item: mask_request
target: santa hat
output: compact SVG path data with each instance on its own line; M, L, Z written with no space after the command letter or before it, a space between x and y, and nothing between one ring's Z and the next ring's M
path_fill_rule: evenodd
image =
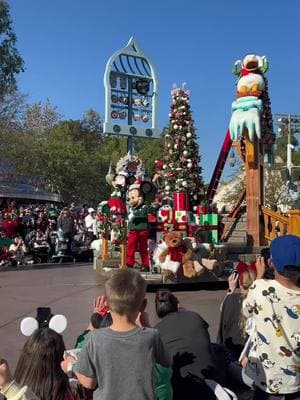
M141 188L142 180L140 179L136 179L134 183L130 185L129 190L130 191L135 189L140 190Z

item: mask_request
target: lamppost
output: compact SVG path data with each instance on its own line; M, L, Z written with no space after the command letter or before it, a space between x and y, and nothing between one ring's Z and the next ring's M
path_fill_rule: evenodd
M293 165L292 160L292 153L295 147L292 143L292 135L296 133L300 133L300 115L284 114L275 114L276 118L276 122L278 127L277 130L282 136L288 136L287 149L287 160L286 167L288 171L289 180L291 183L292 177L292 172L293 168L298 168Z

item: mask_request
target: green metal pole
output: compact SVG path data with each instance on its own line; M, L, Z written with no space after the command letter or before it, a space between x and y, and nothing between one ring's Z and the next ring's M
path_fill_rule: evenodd
M132 156L133 150L133 137L131 136L127 136L127 153L131 154Z

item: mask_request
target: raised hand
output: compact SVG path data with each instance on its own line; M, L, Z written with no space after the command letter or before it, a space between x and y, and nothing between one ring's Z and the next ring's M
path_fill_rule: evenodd
M238 273L234 272L229 276L228 280L228 284L230 292L233 293L237 287L239 277Z
M256 265L257 277L256 279L262 279L264 277L266 270L266 266L264 258L265 257L259 256L256 261Z
M94 313L96 313L100 314L107 306L107 305L106 301L105 296L99 296L93 300L93 307Z
M68 373L70 369L70 368L75 362L76 361L74 357L70 356L69 356L64 360L62 361L60 365L61 365L62 370L66 373Z
M0 362L0 388L2 389L6 387L13 381L13 377L9 368L8 364L6 360L1 359Z

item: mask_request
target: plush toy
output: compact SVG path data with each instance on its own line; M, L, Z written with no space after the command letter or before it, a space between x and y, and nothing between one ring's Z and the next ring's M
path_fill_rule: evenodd
M233 73L239 77L237 85L237 98L248 96L252 96L261 97L262 92L265 88L265 83L263 75L267 72L268 68L268 62L265 56L261 57L253 54L247 54L242 61L240 60L236 61L234 65Z
M170 271L175 274L181 265L182 267L182 271L184 276L188 278L192 278L198 275L196 265L196 263L198 268L198 262L192 260L193 251L186 246L183 242L183 237L181 232L171 231L166 233L164 240L167 246L167 248L160 253L159 257L159 261L163 270ZM168 269L168 263L170 266Z
M144 203L144 198L148 187L148 183L144 183L138 179L136 182L129 187L128 194L128 198L129 208L127 217L128 219L127 253L127 259L126 261L127 267L133 267L135 263L135 252L139 251L142 263L141 272L149 272L148 238L149 237L148 230L148 217L149 209Z

